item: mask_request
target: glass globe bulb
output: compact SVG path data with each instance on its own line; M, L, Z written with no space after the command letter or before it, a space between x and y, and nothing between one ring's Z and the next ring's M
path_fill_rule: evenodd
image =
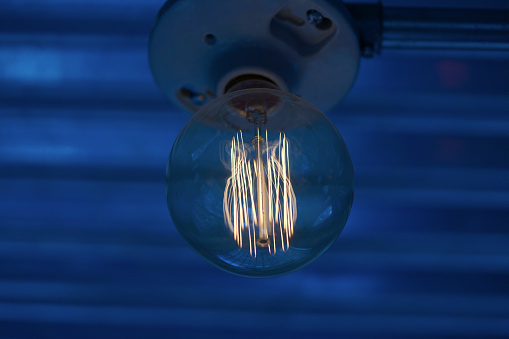
M219 268L235 274L254 277L265 277L286 274L302 267L317 258L332 244L342 231L350 212L353 198L353 167L346 147L336 128L322 112L301 98L276 89L263 88L237 89L203 106L187 123L176 140L169 158L166 176L166 190L168 206L174 225L194 250Z

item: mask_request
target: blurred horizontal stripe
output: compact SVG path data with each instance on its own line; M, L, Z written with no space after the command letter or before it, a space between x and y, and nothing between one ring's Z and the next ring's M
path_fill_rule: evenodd
M222 311L215 309L172 309L146 308L71 306L44 304L19 304L1 303L0 308L0 316L10 320L40 321L72 323L128 325L128 327L137 325L175 327L175 328L220 330L225 327L247 331L260 331L259 325L250 320L257 319L264 324L263 332L269 331L280 335L304 332L320 334L340 333L354 331L359 334L385 335L390 333L410 335L414 333L429 335L446 334L446 335L485 336L504 335L506 331L505 318L490 318L479 320L468 317L453 317L415 316L403 314L395 315L367 315L361 320L355 315L297 313L286 311L284 316L277 317L269 312L245 312ZM280 329L290 327L292 332ZM396 329L393 324L400 324ZM364 325L369 322L369 326Z

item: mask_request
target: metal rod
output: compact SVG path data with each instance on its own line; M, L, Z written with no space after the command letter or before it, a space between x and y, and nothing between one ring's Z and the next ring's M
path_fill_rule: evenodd
M384 8L382 48L409 49L461 49L495 51L509 51L509 11L505 10L470 9L447 9L425 8L389 8Z
M357 24L364 56L368 57L375 53L379 53L383 49L411 49L497 51L509 52L509 10L497 9L469 9L398 7L383 7L379 4L346 4Z

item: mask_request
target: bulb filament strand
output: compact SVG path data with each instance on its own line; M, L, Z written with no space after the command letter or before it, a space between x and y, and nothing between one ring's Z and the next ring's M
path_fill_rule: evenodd
M230 150L230 156L231 176L227 179L223 202L223 211L225 223L240 248L244 247L248 241L251 256L256 258L259 248L268 248L269 253L275 255L278 248L283 251L288 250L293 233L297 215L296 198L290 179L289 152L289 143L284 133L280 133L277 140L269 142L267 132L262 137L258 128L256 135L252 140L252 145L244 142L241 130L232 139Z

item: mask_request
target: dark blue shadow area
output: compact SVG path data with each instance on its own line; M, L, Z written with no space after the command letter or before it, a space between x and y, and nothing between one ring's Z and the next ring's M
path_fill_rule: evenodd
M342 235L321 258L298 272L278 278L250 279L234 276L214 268L192 251L174 228L165 203L165 166L171 146L190 114L172 109L154 83L147 62L147 42L152 23L163 1L8 0L0 2L0 338L500 338L508 335L509 275L509 129L507 55L485 52L385 51L374 59L363 60L356 84L344 101L329 115L348 145L355 169L355 195L352 213ZM507 1L413 1L386 1L396 5L507 8Z

